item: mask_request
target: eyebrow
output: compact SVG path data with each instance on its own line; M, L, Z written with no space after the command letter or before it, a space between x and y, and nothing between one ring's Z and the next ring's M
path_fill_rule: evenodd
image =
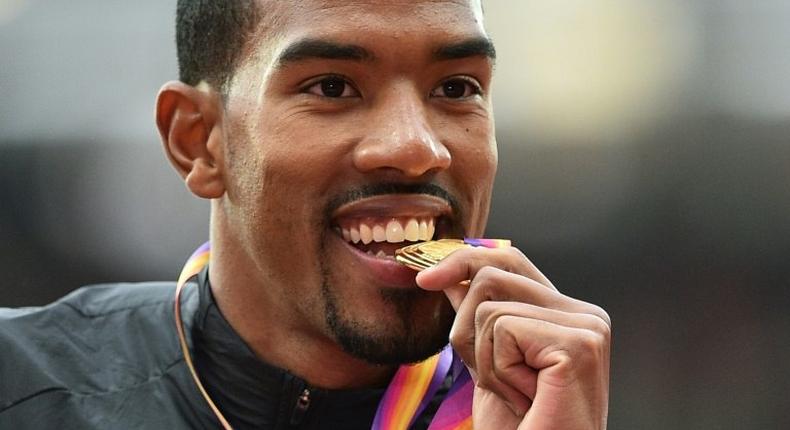
M436 49L433 55L435 59L440 61L461 59L471 57L479 56L486 57L493 61L496 59L496 51L493 43L490 39L483 37L477 37L469 39L460 42L442 46Z
M370 61L374 59L373 53L360 46L351 44L345 44L316 39L302 39L290 45L284 49L278 57L276 64L283 65L289 63L311 59L328 59L341 60L364 61Z

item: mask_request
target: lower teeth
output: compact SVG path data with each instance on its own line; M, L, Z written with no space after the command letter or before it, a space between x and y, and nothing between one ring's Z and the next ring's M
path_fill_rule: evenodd
M378 252L374 254L371 250L367 250L369 251L366 251L366 254L377 257L378 258L394 258L394 256L389 255L385 253L381 250L377 251Z

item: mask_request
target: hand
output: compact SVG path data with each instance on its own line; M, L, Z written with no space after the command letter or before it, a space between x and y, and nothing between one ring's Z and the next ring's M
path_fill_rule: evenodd
M475 382L473 413L473 426L476 430L491 429L563 429L605 429L607 417L611 321L607 313L599 307L561 294L541 272L516 248L473 248L456 251L437 265L418 274L416 283L426 290L444 290L457 312L449 340L468 368ZM470 286L458 285L465 280L470 280Z

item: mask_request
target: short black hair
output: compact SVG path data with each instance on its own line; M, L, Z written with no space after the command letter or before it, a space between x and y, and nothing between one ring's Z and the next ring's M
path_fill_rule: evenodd
M246 41L259 22L259 8L256 0L178 0L176 14L176 39L179 73L179 79L183 82L194 86L203 80L224 92L225 86L233 75Z

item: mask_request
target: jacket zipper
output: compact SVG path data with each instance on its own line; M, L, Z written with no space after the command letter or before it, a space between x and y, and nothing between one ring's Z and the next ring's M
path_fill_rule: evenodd
M305 388L297 399L294 409L292 413L290 423L292 426L296 426L300 424L304 417L310 405L311 399L310 397L311 395L309 388Z

